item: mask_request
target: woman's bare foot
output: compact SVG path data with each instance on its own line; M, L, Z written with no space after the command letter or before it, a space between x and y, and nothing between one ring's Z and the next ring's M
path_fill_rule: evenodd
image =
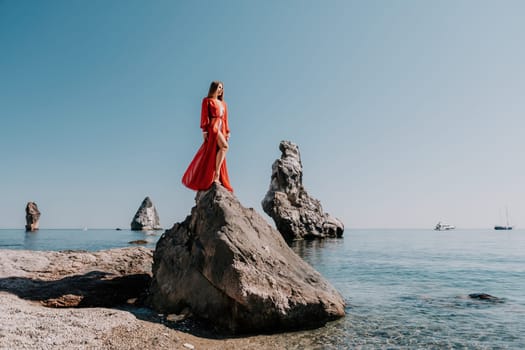
M214 177L213 182L217 184L221 184L220 180L219 175L215 176Z

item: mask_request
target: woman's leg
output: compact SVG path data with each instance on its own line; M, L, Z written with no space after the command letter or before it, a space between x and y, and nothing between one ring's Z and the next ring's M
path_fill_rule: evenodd
M217 143L218 149L216 159L216 166L215 171L214 182L219 182L220 176L220 171L222 164L224 161L228 147L228 143L225 138L223 134L219 130L217 137Z

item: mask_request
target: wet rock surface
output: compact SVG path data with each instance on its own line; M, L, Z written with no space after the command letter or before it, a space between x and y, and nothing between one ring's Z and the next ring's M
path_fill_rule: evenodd
M469 298L474 299L481 300L485 301L498 303L503 302L503 299L484 293L471 293L470 295L469 293Z

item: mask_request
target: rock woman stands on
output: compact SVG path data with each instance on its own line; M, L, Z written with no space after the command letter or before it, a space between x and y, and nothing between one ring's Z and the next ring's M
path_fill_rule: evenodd
M203 131L203 137L204 141L186 170L182 178L182 183L189 188L197 191L209 189L214 182L219 183L233 193L229 178L226 163L226 153L228 149L228 141L230 136L230 132L228 124L228 116L227 105L224 101L224 94L223 83L219 81L213 81L210 86L208 96L202 100L201 121L200 126Z

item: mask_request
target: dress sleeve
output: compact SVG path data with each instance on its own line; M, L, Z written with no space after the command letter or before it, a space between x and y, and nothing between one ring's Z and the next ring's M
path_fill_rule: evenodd
M230 132L228 120L228 110L226 102L223 102L225 111L224 118L225 124L226 134L229 134Z
M202 102L201 117L201 119L200 126L203 131L206 131L207 128L209 123L208 110L209 110L208 105L208 99L206 98L204 98Z

